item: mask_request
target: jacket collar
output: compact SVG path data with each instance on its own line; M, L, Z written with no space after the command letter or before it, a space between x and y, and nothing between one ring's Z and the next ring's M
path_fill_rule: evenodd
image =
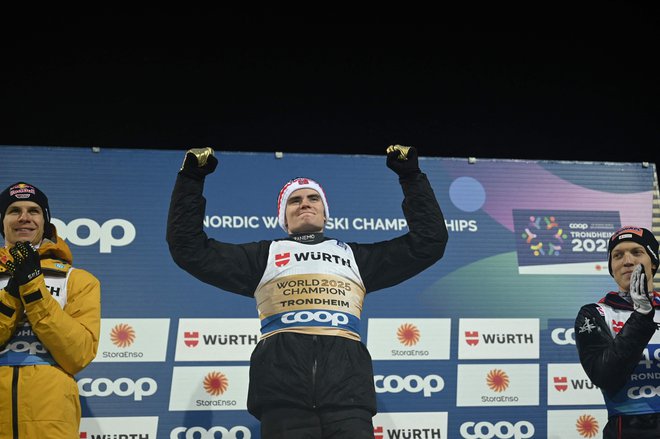
M289 240L293 240L301 243L310 244L316 244L321 242L325 240L323 232L318 232L314 233L310 233L290 234L288 238Z
M634 310L634 305L621 296L619 292L611 291L604 297L599 300L598 303L602 303L618 309ZM660 292L653 291L653 302L654 308L660 308Z

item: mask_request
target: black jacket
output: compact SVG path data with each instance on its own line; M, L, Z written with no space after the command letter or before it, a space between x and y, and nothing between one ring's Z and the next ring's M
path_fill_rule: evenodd
M363 343L339 336L323 336L283 332L259 341L251 357L248 411L258 418L265 408L288 406L308 408L362 407L376 414L376 405L371 358ZM181 174L177 178L171 199L167 229L167 239L172 257L176 264L200 280L226 291L252 297L265 269L271 240L242 244L223 243L207 237L202 227L205 211L205 200L202 195L204 182ZM347 243L353 251L367 293L392 286L412 277L430 266L442 257L448 236L443 216L432 189L425 175L421 173L399 179L405 196L402 207L409 227L409 232L392 240L369 244Z
M601 299L599 303L611 308L629 313L629 316L615 337L612 337L610 327L599 311L597 304L587 304L581 308L575 321L575 331L576 345L581 363L587 375L594 385L600 388L606 398L615 396L631 379L631 375L641 359L644 351L656 330L654 319L654 311L647 315L633 311L633 306L613 291ZM655 438L660 437L660 418L657 414L623 415L610 416L608 423L604 430L604 438L619 438L634 437L639 439L649 437Z

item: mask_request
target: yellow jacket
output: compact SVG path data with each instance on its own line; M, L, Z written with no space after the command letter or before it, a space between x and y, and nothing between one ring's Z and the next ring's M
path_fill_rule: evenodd
M73 268L70 248L53 232L53 240L44 240L38 250L41 260L42 274L19 288L20 299L10 295L5 289L0 290L0 439L30 438L67 439L78 439L81 410L77 384L73 376L87 366L94 358L98 349L100 326L100 282L86 270ZM0 287L5 287L9 277L0 265Z

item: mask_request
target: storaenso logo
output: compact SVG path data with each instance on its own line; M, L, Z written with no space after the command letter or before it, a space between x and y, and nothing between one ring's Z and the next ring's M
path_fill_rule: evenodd
M575 339L574 328L555 328L551 333L551 338L554 343L558 345L575 345Z
M202 427L196 426L191 428L181 427L174 428L171 432L170 439L247 439L251 439L251 431L246 426L236 426L230 429L218 426L214 426L208 430ZM216 434L220 432L220 436ZM240 432L240 436L237 434Z
M528 421L520 421L514 424L504 421L500 421L494 424L483 421L478 423L472 422L466 422L461 425L460 430L461 437L465 439L490 439L494 438L503 439L525 439L534 437L535 430L533 424Z
M433 374L425 377L421 377L416 375L409 375L405 377L401 377L397 375L391 375L387 376L379 375L374 375L374 384L377 393L399 393L405 390L406 392L415 393L423 392L424 397L430 397L434 393L441 391L444 387L444 381L442 377Z
M307 323L313 321L324 323L331 322L332 326L345 325L349 323L348 318L344 313L333 313L325 311L319 311L315 312L307 311L300 311L298 312L290 312L286 313L282 316L281 321L286 324L299 323Z
M46 353L47 351L40 342L34 342L20 341L21 340L6 345L5 349L0 351L0 354L4 354L8 351L10 351L18 353L22 352L26 352L32 355Z
M143 397L150 396L156 393L157 389L157 384L155 380L147 377L138 379L135 381L129 378L124 377L113 380L106 378L99 378L97 379L85 378L78 380L78 386L80 395L85 397L92 396L106 397L112 394L123 397L133 395L134 401L141 401Z
M99 243L99 247L100 253L112 253L112 247L119 247L129 245L135 238L136 234L136 230L132 223L123 219L111 219L100 225L94 220L87 218L81 218L73 220L67 224L58 219L54 218L50 221L57 228L57 232L60 238L67 240L71 243L78 246L90 246ZM119 237L114 236L120 233Z

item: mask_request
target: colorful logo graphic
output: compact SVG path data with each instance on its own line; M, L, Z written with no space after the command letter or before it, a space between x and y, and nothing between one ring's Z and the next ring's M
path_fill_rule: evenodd
M383 428L382 426L378 426L374 428L374 439L383 439L384 437L383 432Z
M530 216L528 225L524 229L522 237L528 245L534 256L559 256L565 239L567 239L567 235L563 231L555 216Z
M465 331L465 339L466 343L470 346L474 346L478 345L479 341L479 332L477 331Z
M418 328L414 325L409 323L405 323L398 328L397 333L397 337L400 343L406 346L412 346L418 343L420 339L421 334Z
M282 267L288 264L290 260L290 254L288 251L287 253L277 254L275 256L275 265L278 267Z
M188 347L195 347L198 345L199 341L199 332L195 331L193 332L184 332L184 344Z
M553 380L555 384L555 389L558 391L563 392L567 390L568 388L567 381L567 377L563 376L564 377L554 377Z
M612 320L612 328L614 332L618 334L623 327L625 322Z
M229 382L227 377L223 374L218 372L209 372L204 379L203 384L205 391L209 394L213 396L217 396L223 394L227 390Z
M111 342L118 347L123 348L130 346L135 340L136 336L135 332L132 327L126 324L121 323L117 325L112 329L110 334Z
M607 258L607 249L608 239L620 223L619 213L614 211L540 210L513 210L514 225L519 274L563 274L580 275L603 274L603 263Z
M503 371L499 369L494 369L489 372L486 378L487 384L490 389L496 392L502 392L508 388L509 384L509 378L507 374Z
M589 415L582 415L577 419L576 424L576 429L579 435L585 438L592 438L596 436L599 432L599 425L597 421L593 416Z

